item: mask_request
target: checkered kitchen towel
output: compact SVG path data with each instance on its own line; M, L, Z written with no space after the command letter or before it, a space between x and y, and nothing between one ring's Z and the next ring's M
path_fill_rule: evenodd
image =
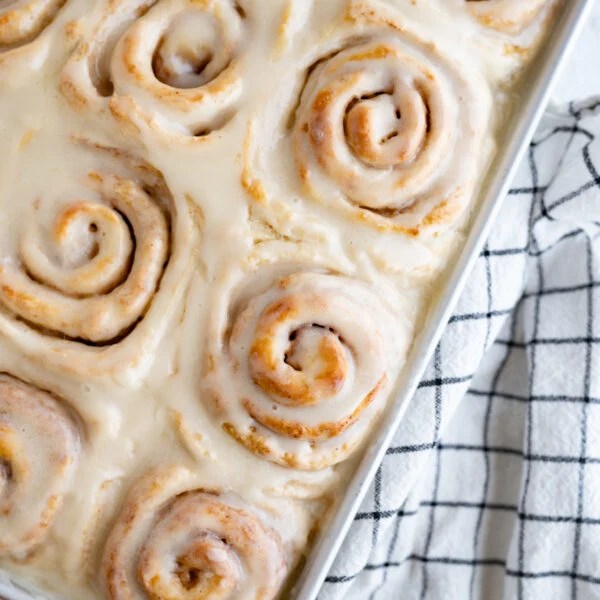
M322 600L399 600L600 599L600 102L599 98L561 110L551 110L545 117L455 313L345 543L320 596Z

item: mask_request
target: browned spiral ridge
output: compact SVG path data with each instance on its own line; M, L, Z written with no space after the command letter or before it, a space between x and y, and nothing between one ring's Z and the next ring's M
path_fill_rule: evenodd
M550 4L550 0L465 0L469 11L485 26L493 29L511 34L517 34L533 22L545 5Z
M34 40L52 20L67 0L15 0L17 1L0 3L0 52L7 51L26 44Z

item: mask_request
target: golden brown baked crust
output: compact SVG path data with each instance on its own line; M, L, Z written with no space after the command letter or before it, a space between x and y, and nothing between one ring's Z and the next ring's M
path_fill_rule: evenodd
M56 14L64 4L66 0L22 0L18 2L10 3L0 10L0 48L11 49L27 44L34 40L53 19Z
M491 28L513 34L518 33L533 22L539 14L544 6L552 3L547 0L465 0L469 11L484 25Z

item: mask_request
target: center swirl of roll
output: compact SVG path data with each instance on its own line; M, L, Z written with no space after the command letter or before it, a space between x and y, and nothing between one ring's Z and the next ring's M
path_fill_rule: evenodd
M398 82L392 91L375 92L352 99L346 109L344 121L344 128L347 141L355 156L365 163L373 167L382 169L415 160L426 140L428 113L426 101L417 90L411 88L402 82Z
M244 579L243 566L236 551L223 536L225 532L216 533L209 528L204 529L198 525L204 517L195 503L182 499L186 512L179 506L173 507L161 522L159 521L140 551L137 570L139 580L151 598L200 600L205 598L211 600L232 598ZM224 520L238 518L235 509L212 506L215 511L223 511L231 513L223 516ZM190 519L197 519L196 526L188 529L186 525ZM165 561L165 557L172 557L169 568ZM211 512L210 505L207 512Z
M319 300L312 295L284 298L271 304L263 313L257 324L254 341L250 351L249 368L254 382L278 402L290 406L312 405L337 395L349 375L352 358L348 349L334 329L315 323L302 323L302 313Z
M228 43L214 16L203 11L196 11L189 14L181 14L175 17L156 46L152 63L155 76L160 81L174 88L189 89L206 85L226 69L231 60L231 55L226 51Z

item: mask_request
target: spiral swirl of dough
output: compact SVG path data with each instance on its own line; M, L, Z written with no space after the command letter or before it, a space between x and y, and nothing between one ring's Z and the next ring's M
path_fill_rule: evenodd
M0 304L23 321L53 335L100 344L111 342L128 331L143 315L157 290L169 252L169 222L162 209L138 183L115 176L95 175L94 180L98 187L102 201L98 203L76 201L60 211L48 236L39 226L33 225L23 235L20 250L20 264L0 264Z
M533 22L545 5L549 3L549 0L465 0L469 10L482 24L496 30L512 34L518 33Z
M94 106L99 109L107 105L115 117L136 123L140 118L152 127L189 137L205 135L222 127L232 116L241 97L242 87L237 58L243 38L244 10L229 0L160 0L153 2L138 1L116 3L100 24L93 41L85 42L63 70L61 85L64 94L76 108Z
M64 407L53 397L47 393L4 374L0 374L0 532L0 556L10 556L17 559L23 559L42 541L55 515L62 505L63 497L70 487L80 451L80 437L77 425Z
M149 473L134 487L109 537L104 553L102 573L108 597L112 600L139 598L179 600L221 600L236 599L269 600L275 597L286 573L286 564L282 544L276 532L264 523L258 514L238 498L229 494L189 488L188 473L183 467Z
M219 354L210 357L208 378L210 394L215 400L224 430L259 456L286 466L303 469L318 469L343 461L365 437L389 390L393 370L400 366L410 338L408 325L391 311L376 293L365 284L346 277L316 272L301 272L279 278L269 289L253 297L233 314L230 332Z
M39 33L50 23L60 8L64 5L66 0L18 0L5 3L0 8L0 52L26 44L34 40Z
M466 204L476 181L478 161L463 158L481 154L482 137L486 130L486 98L481 98L480 86L474 86L464 78L460 66L443 59L434 45L425 45L410 37L408 33L383 33L362 42L356 42L315 64L309 72L296 114L293 139L299 173L310 194L322 201L348 209L359 218L385 228L399 229L416 235L423 225L448 221Z

